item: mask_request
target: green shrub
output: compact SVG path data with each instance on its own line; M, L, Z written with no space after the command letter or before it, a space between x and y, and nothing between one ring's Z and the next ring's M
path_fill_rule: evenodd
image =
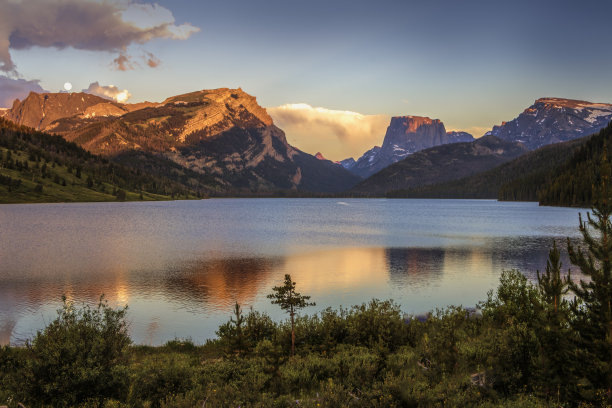
M56 407L77 405L92 400L101 401L106 398L125 399L128 383L127 369L125 365L126 350L131 342L128 336L125 318L127 308L114 310L101 298L96 308L86 306L78 310L64 296L62 309L58 310L58 317L43 330L38 332L28 347L30 354L28 361L26 386L29 400L51 405Z

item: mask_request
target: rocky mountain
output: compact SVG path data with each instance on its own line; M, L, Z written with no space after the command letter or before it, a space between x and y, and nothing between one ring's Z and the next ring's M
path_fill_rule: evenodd
M367 175L371 174L371 169L376 158L381 148L380 146L374 146L373 148L367 151L356 161L352 157L341 161L340 164L346 169L352 173L361 177L367 177Z
M123 158L123 164L130 165L125 156L137 157L129 152L145 152L171 161L208 179L220 191L258 192L290 189L320 192L331 192L344 190L355 184L360 179L332 162L317 159L289 145L282 130L276 127L264 108L257 104L256 98L239 89L204 90L171 97L161 103L121 104L91 95L79 93L41 94L32 93L23 101L16 101L6 115L9 120L60 135L68 141L72 141L93 153L115 158Z
M488 134L495 136L507 141L519 141L532 150L545 145L574 139L595 133L607 125L612 119L612 104L598 103L576 100L556 98L542 98L535 101L533 105L523 111L517 118L494 127Z
M350 171L362 177L367 177L394 163L399 161L411 154L431 147L446 144L473 140L472 136L464 132L447 132L441 120L415 116L392 117L386 132L381 148L375 147L368 151L353 164L348 158L343 165Z
M445 144L426 149L410 155L402 160L389 166L356 185L351 191L358 193L373 195L383 195L390 191L418 187L458 179L490 169L519 156L527 152L527 148L518 142L508 142L492 136L485 136L472 142Z

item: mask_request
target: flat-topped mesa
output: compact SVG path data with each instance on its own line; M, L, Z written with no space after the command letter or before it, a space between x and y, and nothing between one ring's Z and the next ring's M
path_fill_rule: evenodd
M399 117L392 117L385 136L381 150L381 154L391 153L391 151L398 151L398 148L402 149L406 155L426 148L445 143L446 141L446 130L443 123L438 119L432 119L428 117L412 116L403 116Z

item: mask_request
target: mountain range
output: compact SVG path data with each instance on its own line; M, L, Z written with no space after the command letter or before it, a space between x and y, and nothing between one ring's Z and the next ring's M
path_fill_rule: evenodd
M175 163L206 178L212 192L254 192L288 190L334 192L346 190L359 181L358 177L329 161L320 160L289 145L283 131L274 125L273 120L252 96L239 89L204 90L171 97L160 103L121 104L85 93L31 93L22 101L16 100L12 108L4 113L4 117L16 123L56 134L83 147L90 152L126 162L125 155L133 156L135 152L144 152Z
M612 120L612 105L559 98L540 98L512 120L497 126L478 139L465 132L447 131L442 121L420 116L399 116L391 118L381 145L373 147L356 160L351 158L338 162L327 160L319 151L314 157L290 145L283 132L254 97L239 89L220 88L193 92L170 97L160 103L151 102L124 104L86 93L31 93L22 101L16 100L11 108L0 111L0 116L14 123L57 135L113 162L160 179L179 183L194 194L215 195L275 194L285 190L300 193L338 193L381 196L399 190L410 196L421 194L453 194L476 197L500 191L500 180L506 180L503 164L543 146L577 139L596 132ZM556 147L528 157L527 162L535 163L537 156L551 161ZM570 150L558 148L559 157L566 157ZM524 171L518 164L512 171L518 176Z

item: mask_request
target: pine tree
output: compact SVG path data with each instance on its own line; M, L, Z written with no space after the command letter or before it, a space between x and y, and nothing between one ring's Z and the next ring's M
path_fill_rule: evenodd
M543 301L541 324L538 328L538 336L540 347L536 364L537 368L538 388L547 398L566 399L573 391L572 355L573 351L572 334L568 324L569 320L569 302L562 297L569 292L570 272L564 277L561 276L560 252L553 240L553 246L550 250L545 272L541 274L537 271L538 288Z
M587 212L587 218L585 222L580 215L579 229L583 239L584 249L573 246L568 238L568 251L571 262L578 267L588 280L582 280L578 283L569 282L570 289L575 293L577 300L573 305L573 311L576 315L575 325L580 341L578 351L584 377L596 389L607 390L609 397L612 380L612 239L612 226L610 219L612 212L612 204L610 188L610 168L607 159L607 148L604 149L600 170L600 187L591 213Z
M553 247L549 252L549 257L547 261L546 270L542 275L538 270L537 273L538 287L543 298L552 308L555 314L559 312L559 303L563 301L562 296L568 293L569 289L568 283L571 279L569 272L565 278L561 277L561 271L560 252L557 247L555 241L553 241Z
M267 297L272 300L271 304L277 304L290 315L291 327L291 355L295 355L295 327L294 318L297 311L298 310L308 306L315 306L315 302L307 302L310 298L310 296L303 296L295 291L296 283L292 281L289 274L285 274L284 284L281 286L273 287L274 293L268 295Z

